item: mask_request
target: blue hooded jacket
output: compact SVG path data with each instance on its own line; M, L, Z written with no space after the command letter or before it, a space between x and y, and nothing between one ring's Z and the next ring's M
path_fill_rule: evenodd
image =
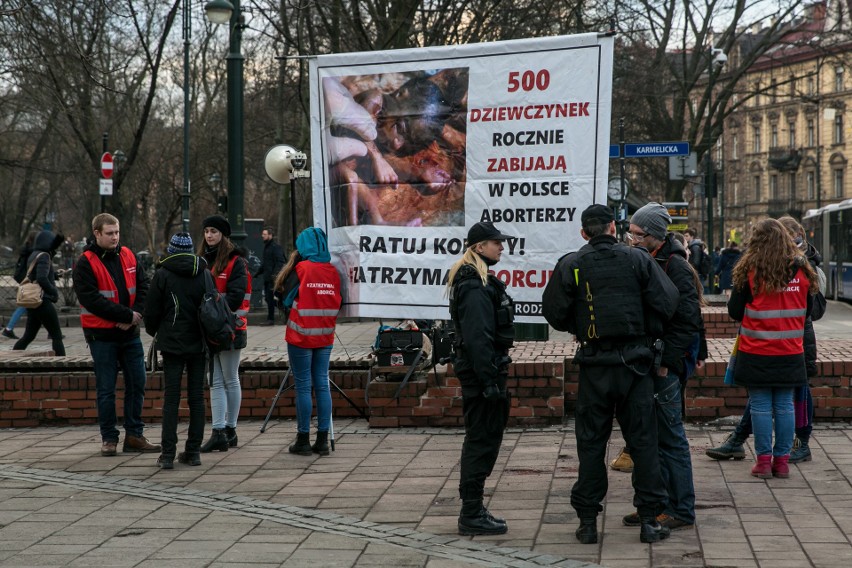
M311 227L302 231L298 236L296 240L296 247L302 261L308 261L318 263L326 263L330 262L331 258L328 245L328 240L325 233L321 228L315 227ZM286 294L282 304L288 310L292 305L298 292L299 286L298 279L295 278L295 269L285 282L285 290Z

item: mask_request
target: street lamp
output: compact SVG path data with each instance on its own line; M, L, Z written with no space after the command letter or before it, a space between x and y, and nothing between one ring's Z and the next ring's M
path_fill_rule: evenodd
M205 10L208 20L216 25L230 22L229 45L229 52L227 56L227 134L228 149L227 172L228 219L232 229L231 239L239 244L246 238L244 223L244 183L243 130L243 62L244 58L240 52L242 32L244 25L239 0L212 0L205 5Z
M182 14L184 53L183 69L184 73L183 93L184 97L183 140L183 189L181 198L182 208L182 228L183 232L189 232L189 213L190 179L189 163L190 151L190 52L191 26L191 13L189 7L189 0L183 0L182 9Z
M705 197L707 212L707 221L706 242L708 251L713 251L713 211L712 200L713 178L714 174L711 153L714 143L712 130L713 126L713 116L712 99L715 77L727 61L727 57L721 49L710 48L708 55L708 102L707 123L705 129L706 150L705 157Z

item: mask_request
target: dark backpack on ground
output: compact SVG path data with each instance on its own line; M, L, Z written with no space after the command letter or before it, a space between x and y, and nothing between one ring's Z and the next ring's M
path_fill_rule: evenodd
M229 349L235 339L236 317L227 304L224 296L220 295L214 284L212 277L209 272L205 270L205 286L206 290L199 308L199 320L206 343L211 352L218 352Z

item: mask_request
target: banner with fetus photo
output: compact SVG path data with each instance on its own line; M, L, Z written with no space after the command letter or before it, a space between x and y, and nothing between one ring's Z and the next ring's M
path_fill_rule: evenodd
M606 203L612 82L613 38L591 34L455 46L318 56L311 63L312 170L314 221L326 229L334 261L344 281L343 316L401 319L449 319L446 285L450 267L463 253L468 229L478 221L492 221L502 233L514 236L504 243L502 259L491 269L507 286L516 303L516 321L542 323L541 294L559 257L582 246L580 212L592 203Z

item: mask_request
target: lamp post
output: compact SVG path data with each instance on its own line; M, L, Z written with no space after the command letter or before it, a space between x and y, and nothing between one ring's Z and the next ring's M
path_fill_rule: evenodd
M182 9L184 56L183 66L184 78L183 92L184 98L183 137L183 189L181 198L182 208L182 228L183 232L189 232L189 220L190 173L189 168L190 144L190 54L191 24L191 13L189 7L189 0L183 0Z
M223 24L229 21L229 52L227 56L227 138L228 145L227 174L228 219L232 229L231 239L239 244L247 237L244 226L244 168L243 145L244 134L243 127L243 57L241 53L241 40L244 24L239 0L213 0L204 5L208 20L215 24Z
M708 55L708 102L707 123L705 129L706 148L705 159L705 197L707 213L707 221L706 242L708 251L713 251L713 216L712 195L714 171L711 154L714 143L712 131L713 127L713 116L712 99L715 75L727 61L727 57L721 49L710 48Z

